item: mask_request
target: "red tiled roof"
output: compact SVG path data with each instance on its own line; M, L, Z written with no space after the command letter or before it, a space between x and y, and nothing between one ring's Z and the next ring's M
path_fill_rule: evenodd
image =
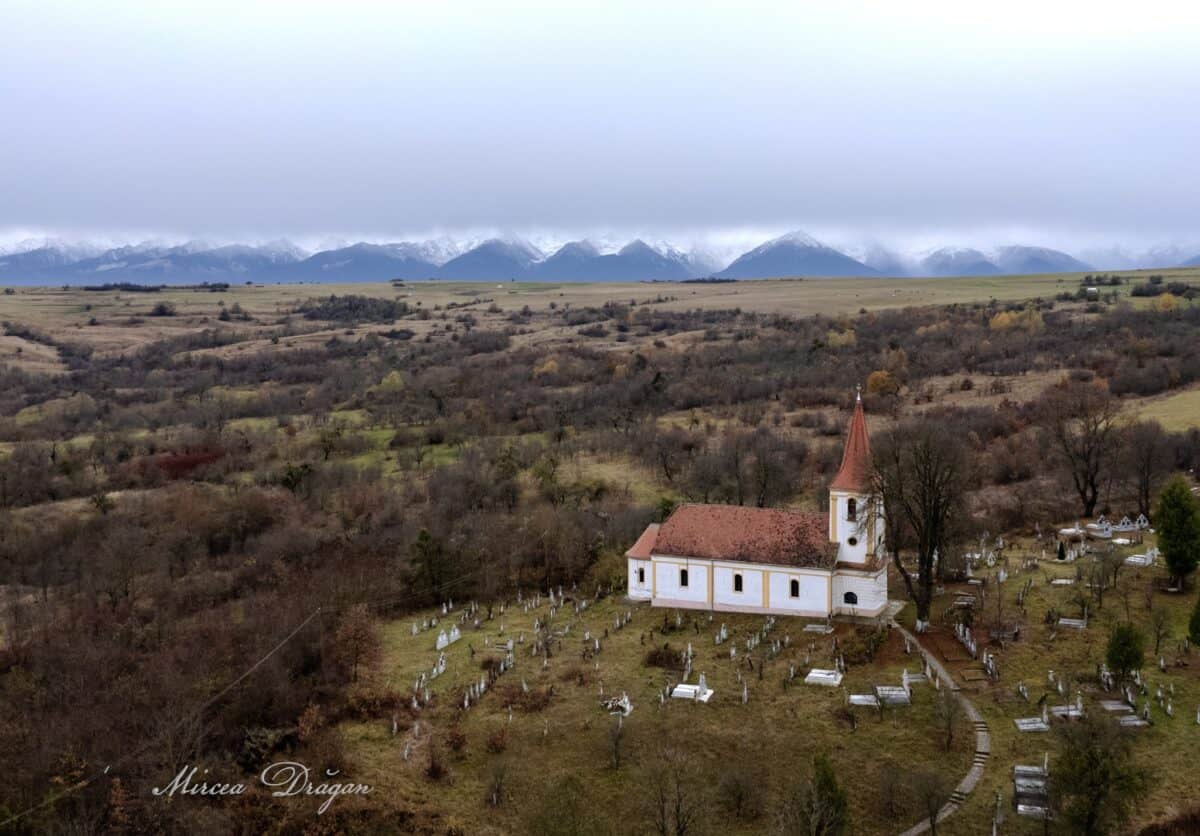
M856 401L854 410L847 433L841 465L830 486L831 490L863 492L867 489L869 481L870 455L869 438L860 396Z
M660 555L742 561L792 566L830 568L835 557L837 545L828 541L828 513L779 510L726 505L689 504L678 507L656 533L653 554Z
M649 560L654 547L660 527L658 523L654 523L649 525L631 548L626 552L626 556L632 558L642 560Z

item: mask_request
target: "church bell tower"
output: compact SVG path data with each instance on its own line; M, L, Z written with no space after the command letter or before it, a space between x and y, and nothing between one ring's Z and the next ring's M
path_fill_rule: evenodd
M871 505L869 439L859 386L853 412L846 435L841 466L830 485L829 494L829 537L831 542L838 544L837 560L844 563L868 565L882 546L882 509Z

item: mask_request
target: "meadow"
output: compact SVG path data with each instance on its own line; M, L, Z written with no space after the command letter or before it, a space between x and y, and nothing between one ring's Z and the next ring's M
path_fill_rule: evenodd
M0 321L13 320L42 330L58 339L86 343L102 354L119 354L159 340L206 328L233 330L266 330L254 323L279 317L302 301L318 296L350 294L404 301L413 307L436 311L466 304L487 323L487 307L494 302L505 310L527 307L535 311L572 307L598 307L608 303L655 300L663 310L740 310L766 314L839 316L868 311L933 305L1002 303L1046 299L1077 289L1084 274L1049 274L1045 275L922 279L785 279L720 283L481 283L437 281L394 283L233 285L218 294L206 289L165 287L154 294L113 291L92 292L76 288L17 287L0 298ZM0 337L0 361L38 371L62 370L46 347L18 337ZM1131 283L1154 274L1170 281L1200 280L1200 267L1170 270L1123 271ZM285 347L309 346L337 331L315 328L288 338ZM279 350L267 337L240 344L232 351ZM219 320L222 309L237 304L254 322ZM151 312L160 303L171 305L176 315L154 317ZM360 335L384 329L380 326L359 325L351 330ZM1132 284L1110 289L1128 301ZM567 333L550 333L549 338L561 340Z

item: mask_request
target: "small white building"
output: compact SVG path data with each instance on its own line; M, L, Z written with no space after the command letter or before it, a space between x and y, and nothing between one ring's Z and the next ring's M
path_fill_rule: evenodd
M882 508L869 502L869 439L860 396L848 428L841 467L830 485L829 511L815 512L690 503L678 507L663 524L650 524L627 554L629 597L665 607L822 617L838 614L876 616L887 606L887 571L883 539Z

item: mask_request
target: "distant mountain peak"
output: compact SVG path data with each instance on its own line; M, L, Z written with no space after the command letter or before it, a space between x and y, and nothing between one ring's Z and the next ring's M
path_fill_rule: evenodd
M767 242L762 246L776 245L786 243L804 247L821 248L829 248L825 244L802 230L794 230Z
M563 258L568 257L577 258L579 257L590 258L600 255L600 250L596 245L587 240L579 240L577 241L569 241L558 248L549 258Z
M840 277L877 275L876 271L867 265L823 243L801 231L795 231L766 242L737 258L726 269L719 272L718 276L730 278L756 278L806 276L831 276Z
M836 248L801 230L793 230L739 254L727 244L680 249L665 239L637 237L622 244L608 232L599 238L565 241L545 235L538 238L547 251L515 235L469 238L442 237L421 241L374 242L327 239L311 254L284 238L258 244L150 239L110 247L46 236L11 242L0 251L0 283L90 283L111 282L176 283L235 281L383 281L395 278L419 279L436 278L489 281L513 279L568 281L670 281L709 276L750 279L795 276L935 276L1032 274L1177 266L1200 263L1199 246L1176 244L1133 250L1114 246L1080 252L1080 258L1051 247L1011 244L985 249L952 244L918 254L899 252L869 241L853 249Z
M635 239L622 247L617 253L621 255L635 255L652 254L662 256L659 251L640 239Z
M992 259L1002 272L1009 274L1032 274L1085 271L1093 268L1089 265L1062 251L1038 246L1010 245L997 248Z
M919 270L924 275L938 277L995 275L1001 272L1000 268L989 260L983 252L970 247L947 246L932 251L921 260Z
M494 237L486 240L470 251L475 251L484 249L505 251L531 261L540 260L546 256L539 249L529 242L519 237Z

